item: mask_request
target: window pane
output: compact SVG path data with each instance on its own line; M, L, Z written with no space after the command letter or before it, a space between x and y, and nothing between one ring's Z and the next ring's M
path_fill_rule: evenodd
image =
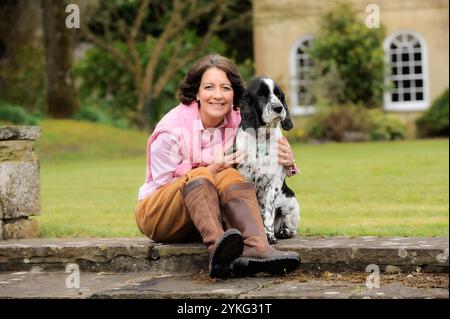
M410 71L408 66L404 66L403 68L402 66L402 74L406 75L410 74Z
M424 87L423 86L423 81L421 80L415 80L415 87L418 88Z
M394 86L397 90L398 86L398 81L394 81Z
M390 47L391 49L395 49L398 47L393 43L391 43Z
M392 101L394 102L398 102L398 95L399 94L395 93L393 94L392 95Z
M411 101L411 94L409 93L405 93L404 96L404 101Z
M415 66L414 69L415 69L415 73L417 74L421 74L422 72L422 67L420 66Z
M411 87L411 83L410 82L412 81L408 80L404 80L406 81L403 81L403 87L406 88L410 88Z
M393 68L392 69L392 73L393 75L397 75L397 68L395 67Z
M421 92L417 92L416 95L416 100L422 101L423 99L423 93Z
M402 53L402 61L407 62L409 61L409 54L407 53Z
M414 60L417 61L421 61L421 53L419 52L415 53L414 54Z
M393 62L397 62L397 55L396 54L392 54L391 57L391 61Z

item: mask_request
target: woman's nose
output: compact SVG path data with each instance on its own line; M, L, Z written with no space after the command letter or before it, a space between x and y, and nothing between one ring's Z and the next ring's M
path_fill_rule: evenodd
M217 99L222 99L223 95L220 88L218 88L214 90L214 94L213 97Z

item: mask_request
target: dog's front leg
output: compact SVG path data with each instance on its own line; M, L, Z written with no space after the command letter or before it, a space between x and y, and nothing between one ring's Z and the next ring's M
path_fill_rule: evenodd
M267 194L265 200L265 205L263 213L263 221L265 230L268 240L269 244L277 244L277 240L275 236L274 228L275 214L275 193L272 188L267 192Z

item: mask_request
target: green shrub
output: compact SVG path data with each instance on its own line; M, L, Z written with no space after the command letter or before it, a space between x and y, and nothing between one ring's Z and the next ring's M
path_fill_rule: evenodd
M289 131L284 131L283 134L291 143L295 143L302 142L307 140L307 135L304 128L295 128L295 127Z
M39 117L28 114L22 107L17 105L6 103L0 101L0 124L26 125L37 125L39 121Z
M376 107L381 105L384 88L385 65L382 44L384 37L384 27L369 29L363 22L358 20L355 11L347 4L340 4L322 17L319 32L309 52L314 64L311 71L310 92L316 100L326 100L331 104L363 104L369 107Z
M105 124L120 128L130 128L130 125L126 119L114 118L111 114L106 112L97 106L83 106L78 113L73 116L73 119L80 121L84 121Z
M392 140L405 139L406 135L406 128L404 124L399 120L393 116L385 113L379 109L374 109L368 111L370 118L371 124L371 128L369 132L370 138L372 140Z
M17 44L11 43L11 47L7 48L12 50L8 55L6 62L1 64L0 71L0 83L1 99L5 102L15 105L19 105L28 112L44 112L46 107L45 92L45 87L43 79L43 73L45 69L43 64L44 58L43 59L44 52L40 46L28 44L26 41L19 45L20 41L16 40Z
M343 141L349 138L350 134L355 139L361 140L368 139L367 133L369 132L371 125L370 117L366 109L360 106L353 105L342 105L331 107L318 107L318 111L309 121L306 126L307 133L310 138L322 140Z
M419 137L449 137L449 91L447 88L433 103L429 110L422 115L416 122L417 133Z
M379 109L368 110L360 106L354 105L341 105L333 107L319 107L319 111L310 119L306 127L306 131L309 138L321 140L330 140L339 142L344 141L384 140L391 140L404 139L406 135L406 129L403 123L391 115L385 113Z

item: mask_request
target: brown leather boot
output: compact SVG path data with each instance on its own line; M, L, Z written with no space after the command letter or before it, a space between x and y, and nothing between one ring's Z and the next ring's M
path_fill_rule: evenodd
M211 277L216 277L225 278L231 275L230 263L242 254L243 248L243 239L240 232L236 229L231 228L224 232L222 221L218 195L216 187L208 180L204 178L198 178L188 183L184 188L183 193L183 200L187 208L187 210L194 225L201 235L203 242L207 247L210 256L209 265L209 273Z
M263 223L253 184L249 183L241 183L228 186L222 193L220 197L225 228L229 228L233 227L239 229L244 239L244 250L241 257L236 259L231 265L233 273L238 276L251 275L260 272L266 272L274 275L279 274L283 274L295 270L300 264L300 259L297 253L281 251L275 249L269 245L264 229Z

